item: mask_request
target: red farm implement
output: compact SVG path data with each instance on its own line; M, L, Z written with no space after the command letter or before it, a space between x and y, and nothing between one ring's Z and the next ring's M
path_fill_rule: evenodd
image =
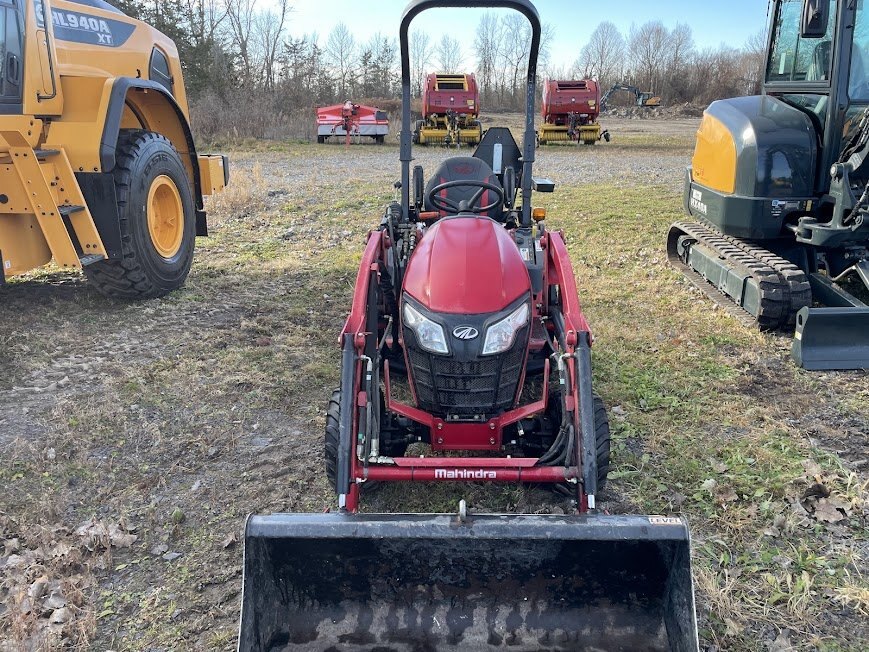
M383 143L389 132L389 126L388 117L386 113L376 108L357 104L348 101L343 104L322 107L317 109L317 143L327 143L332 138L343 138L345 144L349 144L354 137L358 141L362 138L370 138L377 143Z

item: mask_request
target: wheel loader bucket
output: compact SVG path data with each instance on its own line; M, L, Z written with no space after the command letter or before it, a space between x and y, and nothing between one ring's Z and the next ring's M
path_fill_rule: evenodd
M464 522L446 515L279 514L250 517L246 527L242 610L239 651L332 650L432 651L521 650L654 650L697 651L698 647L687 526L678 518L634 516L487 515L470 517Z
M795 338L792 349L792 357L798 365L809 370L834 370L869 369L869 308L843 307L833 308L802 308L797 315Z

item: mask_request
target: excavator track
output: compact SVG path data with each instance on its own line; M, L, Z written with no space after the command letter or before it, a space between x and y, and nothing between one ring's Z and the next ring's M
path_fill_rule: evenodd
M767 330L793 327L798 310L811 304L811 288L805 275L797 266L756 244L722 234L705 226L692 222L677 222L669 230L667 244L668 259L676 267L696 286L728 313L748 325ZM698 246L725 262L729 272L733 272L737 280L742 279L756 295L756 300L743 302L732 294L733 284L729 276L717 285L688 264L689 248ZM680 247L679 242L683 235L693 240L689 247Z

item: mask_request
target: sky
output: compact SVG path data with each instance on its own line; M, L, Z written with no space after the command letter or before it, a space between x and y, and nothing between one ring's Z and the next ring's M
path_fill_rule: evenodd
M604 20L610 20L626 35L632 24L639 25L650 20L660 20L669 28L682 21L691 27L697 48L717 47L723 44L741 48L747 39L766 26L767 0L615 0L606 3L599 0L536 0L535 4L544 23L551 23L556 29L551 48L551 65L556 68L570 68L595 27ZM288 26L289 34L296 36L317 31L323 44L327 35L337 23L343 22L351 29L357 42L366 42L377 32L396 36L401 14L407 2L400 0L288 0L293 8ZM423 27L436 43L445 32L463 42L466 65L473 65L472 48L475 28L483 11L471 9L442 9L426 11L415 19L412 28Z

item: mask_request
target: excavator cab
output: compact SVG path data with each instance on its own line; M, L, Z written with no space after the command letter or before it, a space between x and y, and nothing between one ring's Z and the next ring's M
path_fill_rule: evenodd
M697 286L732 313L767 330L795 330L792 354L797 364L808 369L869 369L869 164L869 82L865 65L869 48L869 9L862 0L776 0L772 5L763 95L719 100L708 107L701 122L691 166L686 171L684 210L697 221L674 224L668 237L668 257Z

